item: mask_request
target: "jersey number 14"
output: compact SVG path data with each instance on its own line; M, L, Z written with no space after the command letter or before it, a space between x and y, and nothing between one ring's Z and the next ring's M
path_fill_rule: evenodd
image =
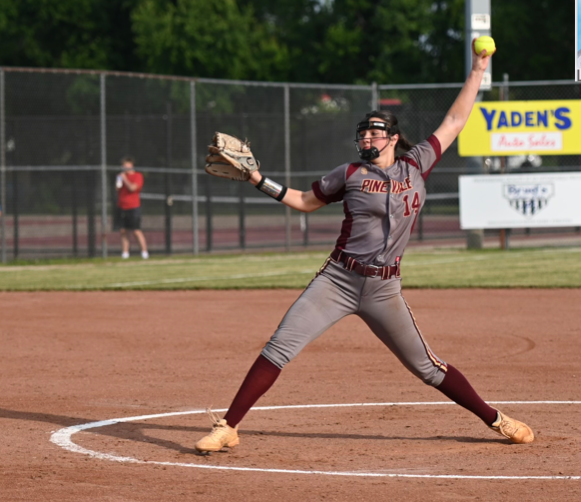
M409 217L412 213L412 209L415 214L418 214L420 207L420 200L418 192L414 192L412 202L410 208L409 199L409 194L404 195L403 200L405 206L404 213L404 217Z

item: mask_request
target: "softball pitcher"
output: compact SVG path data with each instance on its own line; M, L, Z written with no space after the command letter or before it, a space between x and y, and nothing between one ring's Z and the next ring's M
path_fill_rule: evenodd
M413 374L480 418L488 426L514 443L531 443L535 436L528 426L503 414L483 401L460 371L437 356L426 343L401 292L400 267L402 257L418 215L425 201L425 182L432 169L466 124L491 55L473 53L471 71L461 91L439 127L428 139L412 147L399 130L397 118L390 113L373 111L357 124L355 143L361 162L343 164L312 185L312 190L304 192L285 187L260 175L247 143L239 144L237 159L233 159L232 137L217 134L210 149L207 170L210 174L237 179L247 179L260 190L286 205L303 212L312 212L332 202L343 201L345 215L335 249L306 289L291 307L249 371L224 418L211 414L214 424L210 433L194 445L199 452L210 452L239 445L238 425L248 411L274 383L282 370L304 347L345 316L352 314L358 315L380 339ZM245 174L227 172L232 165L246 167ZM397 148L406 152L400 157L395 156Z

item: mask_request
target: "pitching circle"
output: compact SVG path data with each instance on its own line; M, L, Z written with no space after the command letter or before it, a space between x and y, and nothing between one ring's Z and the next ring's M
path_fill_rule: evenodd
M315 474L329 476L371 477L382 478L408 478L465 479L486 480L490 479L503 480L581 480L581 476L577 475L569 476L510 476L446 475L384 473L346 472L257 468L236 467L203 465L191 463L150 461L141 460L131 457L126 457L108 454L90 450L80 446L73 442L72 437L76 433L119 423L182 415L203 414L206 410L193 410L182 412L174 412L112 419L63 428L53 433L50 438L51 442L66 450L99 459L119 462L182 467L205 469L296 474ZM340 408L351 407L384 406L430 406L455 405L451 402L394 402L390 403L369 403L273 406L252 408L251 411L266 411L288 409ZM542 405L581 404L581 401L490 401L489 404L518 404L522 405L535 404ZM225 409L217 409L216 412L225 412Z

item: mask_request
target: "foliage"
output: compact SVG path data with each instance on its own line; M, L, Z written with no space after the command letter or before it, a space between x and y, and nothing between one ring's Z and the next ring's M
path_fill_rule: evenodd
M257 15L289 49L289 81L344 83L368 83L375 80L380 83L453 81L463 79L463 31L464 0L433 1L423 0L338 0L323 2L315 0L285 0L274 3L267 0L246 0L245 3L254 5Z
M512 0L508 1L492 0L492 32L497 44L497 53L494 57L493 71L495 80L502 80L502 74L507 73L512 81L556 79L572 79L574 67L575 43L574 22L574 2L553 2L546 0Z
M148 72L212 78L302 82L351 83L402 83L457 82L464 80L464 0L26 0L1 0L0 5L0 64L10 66L82 68ZM571 2L542 0L491 0L492 30L498 49L493 61L493 78L500 81L503 73L508 73L511 81L571 78L574 52L573 6Z
M279 48L274 37L268 35L256 21L250 7L240 9L234 0L207 0L201 1L179 0L175 3L164 0L142 0L133 13L132 17L138 53L144 60L149 70L158 73L169 73L181 75L194 75L200 77L240 79L268 79L277 69L279 62Z
M136 4L136 0L1 0L0 5L0 34L2 41L0 45L0 61L1 65L16 66L50 67L128 70L139 68L140 64L134 55L133 40L129 14Z

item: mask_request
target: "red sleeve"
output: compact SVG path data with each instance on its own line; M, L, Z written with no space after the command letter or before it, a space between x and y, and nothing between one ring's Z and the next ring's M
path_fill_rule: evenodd
M436 136L432 134L427 140L433 149L436 157L435 161L432 164L423 174L422 172L422 178L426 181L431 171L434 167L441 159L441 145L439 140Z
M419 170L420 168L418 164L415 160L410 157L404 155L404 156L399 157L401 161L408 163L413 166L417 169Z
M327 175L320 180L313 182L312 189L315 195L318 199L326 204L343 201L346 190L346 182L357 170L361 165L361 163L355 163L347 164L347 163L337 167Z
M320 187L319 181L318 180L312 183L312 189L316 197L320 200L326 204L342 201L346 190L343 188L337 192L328 196L323 193Z
M314 193L315 196L321 201L327 204L330 202L320 189L320 185L318 180L312 183L312 189Z
M432 134L427 140L430 144L432 147L436 155L436 160L434 164L440 161L441 159L441 145L439 140L436 136Z

